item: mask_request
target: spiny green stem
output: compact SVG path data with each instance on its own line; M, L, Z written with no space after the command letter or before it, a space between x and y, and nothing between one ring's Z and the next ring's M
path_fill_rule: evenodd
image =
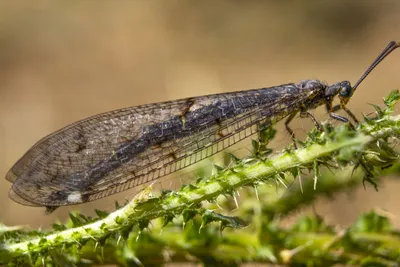
M311 258L315 262L320 262L320 266L327 266L329 262L340 264L352 263L358 265L367 257L375 263L393 263L397 261L400 245L400 237L396 232L386 228L390 225L387 219L373 212L372 212L359 217L358 222L372 226L368 231L363 231L355 225L345 230L335 229L325 224L320 218L312 216L300 218L290 229L278 227L273 221L260 220L262 227L256 231L247 228L242 231L227 231L222 235L218 234L218 229L212 226L208 227L206 233L199 234L199 224L194 223L184 230L176 231L176 225L168 226L161 236L158 232L160 225L156 225L152 231L146 232L138 238L134 233L128 240L126 246L144 260L143 264L150 265L160 261L167 261L160 255L160 246L172 251L171 255L182 260L188 259L184 256L189 254L199 259L206 257L225 262L252 262L257 261L292 264L304 262ZM86 253L90 253L90 245ZM144 252L142 248L146 248Z
M97 239L104 235L106 226L108 231L118 231L123 227L125 221L133 220L137 222L142 219L150 220L163 215L169 212L176 213L180 213L183 209L205 200L211 200L217 196L238 189L242 186L264 180L267 178L297 166L307 165L322 157L327 156L342 149L354 147L358 148L363 147L374 140L389 136L400 136L400 117L391 117L386 120L386 124L390 127L376 127L364 126L368 135L360 132L353 137L345 140L334 141L329 141L324 144L312 144L304 148L291 152L286 152L272 157L265 161L261 161L249 166L242 166L236 167L233 171L229 169L214 177L201 181L192 187L185 187L175 193L146 201L135 199L128 205L123 208L112 213L107 217L94 223L79 227L68 229L64 231L23 242L11 244L3 244L1 249L13 253L26 253L42 249L44 244L48 247L56 246L64 243L76 242L80 240Z
M150 188L148 188L136 196L132 201L122 208L110 214L105 218L84 226L68 229L41 237L32 239L24 242L20 242L12 244L4 244L0 245L0 251L3 250L7 251L12 254L28 254L32 252L36 249L44 249L43 242L47 245L45 247L53 247L63 244L73 243L77 242L78 243L83 240L90 239L96 240L105 234L105 225L109 231L114 231L122 228L121 221L128 221L129 217L133 212L138 201L142 201L148 197L150 193Z

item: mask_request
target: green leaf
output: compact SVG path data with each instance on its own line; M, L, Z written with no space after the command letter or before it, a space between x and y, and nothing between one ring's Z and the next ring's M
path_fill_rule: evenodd
M388 219L389 218L383 217L385 216L380 215L373 211L370 212L365 214L358 218L356 222L352 228L354 232L365 232L386 233L391 233L393 230L393 228Z
M400 94L398 90L392 90L389 95L385 98L384 99L384 103L387 107L392 108L400 99Z
M95 208L95 212L99 218L104 218L108 216L109 214L109 212L104 211L96 209Z

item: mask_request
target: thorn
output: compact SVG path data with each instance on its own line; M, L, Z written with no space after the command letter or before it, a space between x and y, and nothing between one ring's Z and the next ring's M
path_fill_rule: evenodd
M314 242L310 240L306 244L302 245L290 250L286 249L284 250L280 253L284 263L289 263L294 255L298 254L300 252L309 246Z
M298 175L299 179L300 189L303 195L304 192L303 191L302 178L300 173L300 171Z
M255 184L254 186L256 197L258 201L259 203L260 201L258 192L257 187Z
M223 211L223 209L217 202L215 203L218 208Z
M278 189L279 184L276 178L275 181L275 191L277 195L278 193L279 187Z
M332 175L336 175L335 174L331 169L332 166L326 165L324 166L329 170Z
M286 184L284 182L279 176L280 175L276 175L276 179L287 189L288 188Z
M316 189L318 178L317 176L314 176L314 192Z
M73 237L73 241L79 244L79 246L83 247L82 246L82 245L79 241L74 238Z
M118 247L121 239L121 235L119 235L119 238L118 236L116 247Z
M339 241L345 236L346 232L346 231L347 230L343 229L341 230L336 234L338 235L335 235L333 239L330 240L332 241L329 241L323 245L322 249L325 250L329 249L330 247Z
M140 230L139 229L137 236L135 240L137 242L139 239L142 231Z
M296 180L295 181L296 178L296 176L290 184L289 184L288 188L293 191L294 191L296 190L292 188L292 187Z
M314 174L314 190L316 190L317 182L318 181L319 169L318 161L316 161L318 160L314 161L313 166L314 164L313 168Z
M237 209L239 209L238 201L237 200L236 196L233 196Z

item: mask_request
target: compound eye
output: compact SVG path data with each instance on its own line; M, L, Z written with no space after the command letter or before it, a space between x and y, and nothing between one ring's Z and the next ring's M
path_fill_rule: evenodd
M345 97L346 97L346 98L351 96L352 94L353 89L350 85L346 85L342 87L341 86L340 92L340 96Z

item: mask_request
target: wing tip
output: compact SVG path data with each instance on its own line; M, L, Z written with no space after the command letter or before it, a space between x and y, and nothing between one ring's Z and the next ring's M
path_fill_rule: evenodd
M7 180L12 183L16 182L15 181L18 177L17 173L16 175L15 172L14 173L13 168L11 169L7 172L5 177L6 179Z
M13 188L11 188L8 195L10 199L17 203L18 203L25 206L39 207L43 205L37 204L27 200L21 196L18 193L17 194Z

